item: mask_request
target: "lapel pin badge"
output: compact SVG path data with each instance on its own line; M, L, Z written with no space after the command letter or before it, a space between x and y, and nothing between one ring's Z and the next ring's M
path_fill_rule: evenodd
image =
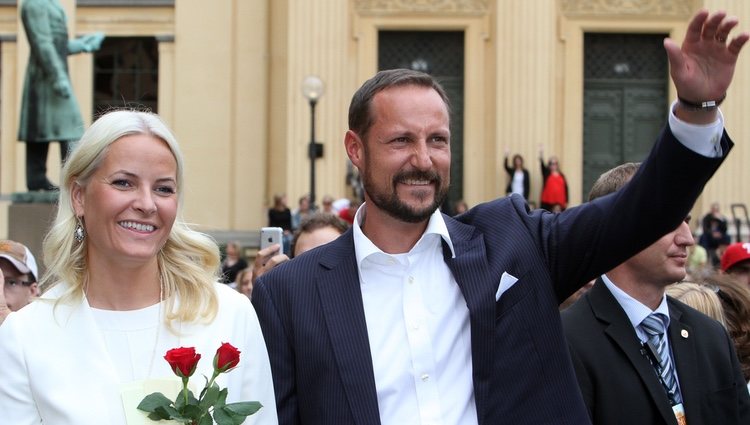
M681 332L681 336L684 338L688 338L689 334L687 330L686 329L682 329Z

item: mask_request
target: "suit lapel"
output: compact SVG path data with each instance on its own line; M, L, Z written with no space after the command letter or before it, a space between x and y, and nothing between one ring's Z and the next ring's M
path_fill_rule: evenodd
M680 388L686 417L700 417L700 408L701 398L699 393L695 390L702 387L701 386L695 365L697 365L696 348L692 336L692 328L681 321L682 312L671 302L669 302L670 319L669 334L670 341L675 362L675 366L679 380Z
M494 293L498 286L493 283L499 283L499 275L493 281L488 265L483 237L474 237L474 227L457 221L444 215L445 220L456 254L455 258L451 258L451 252L447 244L443 241L443 252L445 261L452 273L462 293L470 313L473 378L478 417L482 419L484 407L490 405L491 401L487 399L489 392L490 379L495 373L491 370L493 351L495 303Z
M379 414L371 355L353 242L353 235L350 230L332 244L331 251L321 262L324 271L316 277L316 283L334 355L350 408L356 424L379 424Z
M591 290L589 297L590 304L595 316L604 323L604 332L625 355L647 389L657 409L667 423L675 423L675 416L671 409L667 395L658 378L652 365L641 351L641 343L627 315L601 279L600 277Z

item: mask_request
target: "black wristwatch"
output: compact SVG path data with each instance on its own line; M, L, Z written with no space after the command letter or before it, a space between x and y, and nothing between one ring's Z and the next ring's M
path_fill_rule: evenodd
M678 100L682 107L689 110L696 111L712 111L717 109L719 105L723 102L726 97L726 93L716 100L697 102L690 101L678 96Z

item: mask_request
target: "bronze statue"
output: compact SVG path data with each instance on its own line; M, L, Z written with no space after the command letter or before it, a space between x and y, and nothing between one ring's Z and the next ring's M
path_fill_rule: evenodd
M104 37L103 33L96 33L69 40L65 12L57 0L23 0L20 14L30 47L30 53L25 78L18 135L18 140L26 143L26 183L29 191L43 190L47 191L57 189L46 177L46 163L49 143L55 141L60 143L62 162L66 159L71 142L77 141L83 133L83 121L71 85L68 73L67 55L98 50Z

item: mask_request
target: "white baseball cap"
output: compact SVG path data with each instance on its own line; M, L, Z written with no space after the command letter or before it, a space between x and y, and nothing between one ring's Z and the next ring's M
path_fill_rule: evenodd
M4 258L10 262L21 274L30 274L36 283L38 280L38 267L35 258L29 249L23 244L10 240L0 240L0 258Z

